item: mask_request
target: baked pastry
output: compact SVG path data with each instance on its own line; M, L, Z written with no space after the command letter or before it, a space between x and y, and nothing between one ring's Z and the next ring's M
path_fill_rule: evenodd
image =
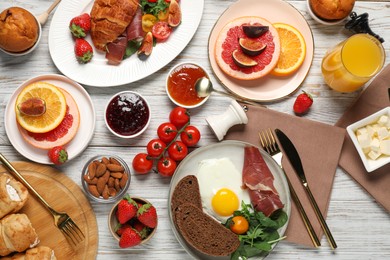
M54 250L46 246L39 246L34 248L26 250L24 253L18 253L14 255L2 258L4 260L56 260L57 258L55 257Z
M139 0L95 0L94 4L91 11L91 35L94 46L98 49L104 51L107 44L115 40L125 31L127 27L131 22L134 16L139 5Z
M13 178L9 175L5 173L0 175L0 219L6 215L10 213L15 213L19 211L23 207L27 200L29 194L27 188L21 183Z
M0 47L6 51L11 52L22 52L27 50L34 46L37 41L39 34L39 26L37 21L33 15L25 9L17 7L12 7L3 11L0 15Z
M355 2L355 0L311 0L309 1L310 7L315 15L316 15L320 18L328 20L339 20L344 18L348 16L352 10L354 6Z
M39 239L37 234L30 221L26 214L12 214L7 216L0 220L0 256L5 256L13 252L22 252L27 249L35 247L39 243Z

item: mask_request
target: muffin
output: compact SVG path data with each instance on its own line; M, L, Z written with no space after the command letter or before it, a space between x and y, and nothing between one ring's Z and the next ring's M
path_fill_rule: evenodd
M337 0L309 0L310 7L314 13L316 15L320 18L322 19L329 20L338 20L346 18L350 13L352 10L354 6L355 0L341 0L343 1Z
M31 48L37 41L39 34L39 26L35 17L31 13L26 10L22 8L16 7L12 7L3 11L0 15L0 48L6 51L16 53L25 51Z

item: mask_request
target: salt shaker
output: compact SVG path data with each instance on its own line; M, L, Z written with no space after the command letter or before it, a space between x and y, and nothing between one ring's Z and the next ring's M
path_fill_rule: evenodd
M227 132L233 125L240 124L248 124L248 118L244 110L241 106L236 100L232 100L228 108L223 114L219 115L210 116L206 118L206 121L215 134L219 141L221 141Z

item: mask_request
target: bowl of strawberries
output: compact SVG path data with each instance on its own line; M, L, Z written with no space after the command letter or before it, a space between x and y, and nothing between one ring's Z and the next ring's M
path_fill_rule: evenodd
M158 222L158 218L156 208L148 201L139 197L134 197L127 194L113 206L110 212L108 221L109 229L112 235L118 242L120 248L128 248L147 243L152 238L156 231Z

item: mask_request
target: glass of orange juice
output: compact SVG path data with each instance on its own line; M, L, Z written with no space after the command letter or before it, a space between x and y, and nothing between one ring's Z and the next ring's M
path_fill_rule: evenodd
M381 70L385 61L385 51L380 41L368 34L360 33L352 36L334 47L327 52L322 61L322 73L325 81L328 86L333 89L340 92L352 92L357 90L361 87Z

